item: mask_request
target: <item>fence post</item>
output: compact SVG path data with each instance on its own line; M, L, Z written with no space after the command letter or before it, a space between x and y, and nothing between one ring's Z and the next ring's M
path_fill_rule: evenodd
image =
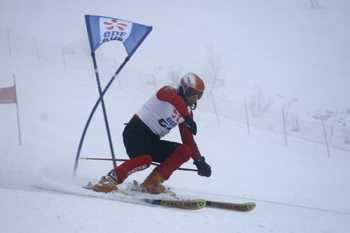
M219 119L218 114L215 103L212 93L211 91L210 93L213 104L217 119L218 125L220 125L220 123Z
M330 157L330 153L329 148L327 137L325 127L324 122L322 119L322 124L324 133L325 141L327 149L328 157Z
M248 113L246 104L246 100L244 99L245 114L246 116L247 127L248 131L248 135L250 135L250 128L249 124Z
M61 43L61 47L62 53L63 61L65 72L67 72L66 65L66 63L65 58L63 45Z
M10 39L9 30L7 26L7 37L9 49L10 56L12 56L11 46Z
M39 54L36 40L34 37L34 42L37 55L38 59L39 65L41 65Z
M286 147L287 145L287 135L286 128L285 115L284 108L282 108L283 121L284 129L285 141Z

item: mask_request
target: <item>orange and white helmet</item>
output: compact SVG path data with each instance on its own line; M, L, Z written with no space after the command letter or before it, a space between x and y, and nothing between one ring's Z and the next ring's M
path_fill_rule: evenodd
M191 98L195 97L198 99L197 100L202 98L205 87L203 80L197 75L193 73L190 72L183 76L180 81L177 87L177 93L184 97L187 96Z

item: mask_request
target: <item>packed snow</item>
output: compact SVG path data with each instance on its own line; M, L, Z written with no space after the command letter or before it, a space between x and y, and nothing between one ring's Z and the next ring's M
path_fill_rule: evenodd
M16 78L19 118L18 129L16 104L0 104L0 232L316 232L346 233L350 231L350 150L342 150L331 147L328 155L325 144L289 137L287 146L281 134L252 127L248 135L246 125L218 114L205 110L204 103L210 98L209 91L229 101L242 101L249 98L256 88L274 100L274 107L279 109L293 98L293 109L302 117L317 121L310 116L316 113L337 109L349 118L350 106L350 2L346 0L287 0L245 1L241 0L205 1L187 0L171 1L106 1L77 0L45 1L6 0L0 3L0 57L1 71L0 88L14 86L13 73ZM213 172L210 178L201 177L191 171L177 171L164 184L185 199L198 198L239 203L255 202L257 207L249 213L209 208L194 211L154 206L144 203L132 203L87 194L81 187L89 181L96 182L113 167L112 162L80 160L76 176L73 176L73 168L81 135L92 108L98 97L97 85L93 74L84 19L85 14L108 16L152 26L153 30L126 65L105 96L105 100L116 158L127 159L121 136L124 125L156 89L164 85L176 85L175 78L190 71L198 74L206 81L207 91L194 113L199 131L195 139L203 156L211 166ZM87 132L80 157L111 158L102 111L99 106ZM120 64L127 55L121 43L110 42L100 47L97 55L102 87L107 84L116 68L106 64L109 58ZM62 50L49 50L54 45L70 48L79 59L62 64ZM153 170L154 165L147 170L132 174L121 187L135 180L142 181ZM174 129L165 139L180 142L178 130ZM27 52L27 43L36 44L40 54ZM217 80L208 70L211 64L216 64ZM196 168L190 159L183 167ZM81 64L90 69L77 68Z

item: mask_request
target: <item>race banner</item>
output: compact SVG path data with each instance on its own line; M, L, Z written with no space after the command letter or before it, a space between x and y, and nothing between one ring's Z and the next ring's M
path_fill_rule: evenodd
M152 26L147 26L135 23L128 21L109 17L99 16L85 15L85 19L89 38L91 53L94 53L103 43L111 41L119 41L123 43L129 57L129 59L152 30Z
M116 159L115 158L113 146L104 100L103 97L112 83L128 61L144 40L152 30L151 26L143 25L124 20L109 17L89 15L85 15L85 20L88 34L91 53L96 79L98 91L99 91L99 97L91 112L84 129L79 145L74 166L73 175L76 174L80 153L87 129L100 102L101 104L105 123L112 159ZM101 88L98 69L96 59L95 52L104 42L117 41L122 42L128 55L116 71L104 89ZM116 167L116 162L113 160L113 166Z

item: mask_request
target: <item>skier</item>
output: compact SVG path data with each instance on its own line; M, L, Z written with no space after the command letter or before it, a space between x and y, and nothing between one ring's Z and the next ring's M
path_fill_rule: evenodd
M205 162L205 158L201 155L195 142L193 137L197 132L197 127L193 117L193 111L197 105L197 101L202 97L205 86L201 78L193 73L189 73L182 77L176 89L169 86L165 86L149 99L131 119L123 131L123 139L126 151L130 159L110 171L107 175L102 177L99 183L95 184L92 189L99 192L110 192L118 190L117 185L122 183L130 175L138 171L142 171L150 166L152 161L160 163L149 175L139 187L144 192L156 194L166 192L166 188L162 184L164 181L169 179L173 172L192 157L198 170L198 175L209 177L211 176L211 167ZM162 140L160 139L178 124L183 144Z

